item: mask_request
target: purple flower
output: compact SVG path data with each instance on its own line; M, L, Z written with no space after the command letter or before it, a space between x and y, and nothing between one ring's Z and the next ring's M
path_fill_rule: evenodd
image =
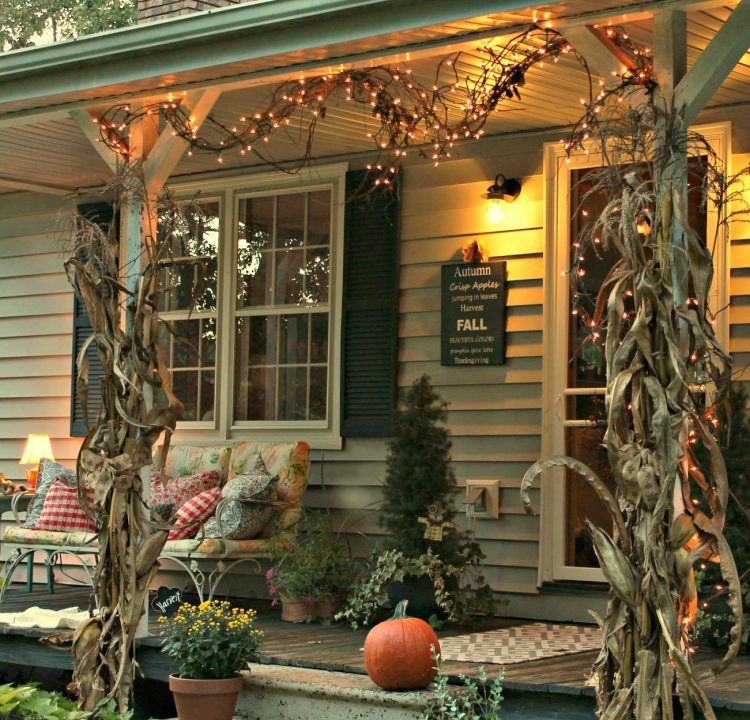
M274 574L274 570L275 569L271 568L266 572L265 577L267 581L269 581L273 578Z
M276 595L278 591L278 587L274 586L271 586L269 589L269 593L272 595Z
M315 598L311 596L309 596L305 599L305 603L310 606L315 604Z
M278 604L278 599L274 598L272 601L271 605L272 607Z

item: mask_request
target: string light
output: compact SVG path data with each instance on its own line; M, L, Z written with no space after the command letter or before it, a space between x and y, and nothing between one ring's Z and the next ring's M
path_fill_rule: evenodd
M117 154L126 158L129 152L128 128L143 116L158 114L189 146L192 153L213 153L218 159L234 149L240 157L249 152L248 141L260 139L267 144L273 132L295 120L307 135L305 157L299 161L300 166L308 162L317 123L325 119L327 104L337 95L368 108L371 121L364 135L374 143L377 152L397 158L404 157L408 148L417 143L427 143L433 147L432 158L435 165L451 157L451 150L457 139L481 139L485 133L484 124L501 103L520 98L528 70L550 58L557 60L562 53L574 57L587 72L590 88L593 84L584 58L555 29L532 26L501 46L486 46L475 51L482 57L478 72L467 78L460 78L457 69L463 54L455 53L439 61L434 81L426 86L414 79L411 69L385 65L361 69L348 69L287 81L276 88L266 110L239 114L237 122L227 124L211 113L204 119L200 130L181 103L170 95L169 100L131 110L129 105L114 106L101 115L100 139ZM267 164L276 165L276 161L256 150L255 154ZM384 184L392 184L386 173L378 176ZM595 99L591 89L589 101L581 99L586 107ZM462 108L461 116L454 122L456 106ZM600 92L595 102L601 102L603 96Z

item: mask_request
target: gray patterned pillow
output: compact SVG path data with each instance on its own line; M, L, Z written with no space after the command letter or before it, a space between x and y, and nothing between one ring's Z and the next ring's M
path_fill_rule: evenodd
M27 509L26 519L22 526L27 529L32 528L39 522L47 494L53 482L58 478L68 486L75 487L77 483L75 473L69 470L59 463L48 459L41 459L34 496Z
M276 484L278 478L270 475L262 459L259 455L253 468L249 473L234 477L222 488L222 502L219 508L221 515L221 528L224 539L237 540L250 539L256 537L272 518L276 507L270 504L277 499ZM206 527L207 537L219 537L218 523L214 517ZM209 531L217 533L209 536Z

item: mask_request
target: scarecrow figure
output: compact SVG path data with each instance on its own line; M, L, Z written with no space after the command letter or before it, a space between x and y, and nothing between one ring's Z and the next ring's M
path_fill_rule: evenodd
M445 514L441 503L435 503L428 506L427 513L427 517L419 517L418 522L426 525L423 537L428 541L439 542L443 542L444 530L455 527L455 523L444 520Z

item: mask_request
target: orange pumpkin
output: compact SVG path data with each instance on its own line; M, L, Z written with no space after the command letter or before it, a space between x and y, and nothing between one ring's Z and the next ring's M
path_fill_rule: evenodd
M434 679L437 673L433 656L440 653L439 641L435 633L428 623L420 619L406 616L407 600L402 600L398 604L392 618L376 625L367 635L364 646L364 664L369 677L378 686L386 690L417 690L426 688Z

